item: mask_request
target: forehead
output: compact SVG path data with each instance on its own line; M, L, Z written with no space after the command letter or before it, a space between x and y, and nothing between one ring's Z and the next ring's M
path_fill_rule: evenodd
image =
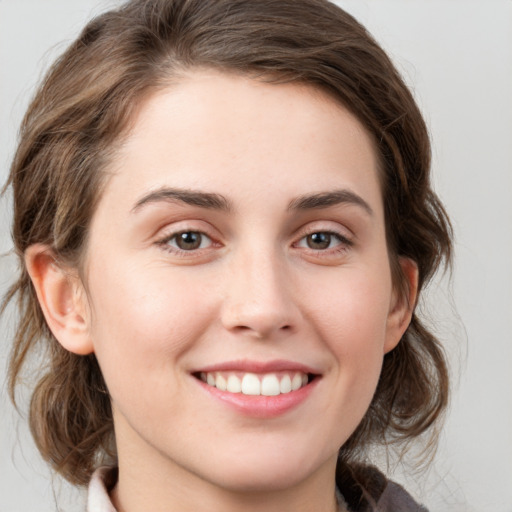
M187 74L177 83L150 96L141 103L130 130L110 168L114 175L108 188L125 186L130 189L130 197L142 187L152 189L170 184L187 188L220 188L225 190L242 183L250 190L257 191L256 184L263 181L268 186L277 185L281 176L291 178L285 183L291 195L304 193L299 188L323 189L333 187L333 180L339 188L344 178L361 187L377 181L377 158L372 138L357 119L344 107L319 89L303 84L272 84L238 76L203 70Z

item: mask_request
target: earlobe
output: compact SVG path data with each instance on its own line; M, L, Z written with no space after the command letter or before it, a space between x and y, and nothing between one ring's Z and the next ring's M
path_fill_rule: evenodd
M397 346L411 321L417 299L418 285L418 281L419 277L417 264L412 259L402 257L398 259L402 274L405 280L405 284L407 288L407 294L400 293L400 290L395 289L390 307L390 311L388 316L386 341L384 349L384 353L391 351Z
M57 340L66 350L81 355L86 355L93 352L93 348L89 333L88 317L86 299L82 289L82 285L79 278L58 264L50 248L46 245L36 244L29 247L25 252L25 264L36 292L39 303L49 328Z

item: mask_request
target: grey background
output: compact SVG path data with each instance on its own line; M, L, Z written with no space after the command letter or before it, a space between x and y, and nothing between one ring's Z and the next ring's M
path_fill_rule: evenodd
M423 308L450 353L455 383L452 403L435 463L421 474L407 466L397 467L394 476L428 505L432 512L512 512L512 336L510 328L512 305L512 0L347 0L337 2L363 22L390 53L422 106L433 135L435 186L453 219L457 236L455 268L452 280L442 279L430 287L428 300ZM112 0L0 0L0 182L5 180L15 144L17 127L39 78L57 54L63 50L91 16L116 3ZM84 510L80 495L54 478L38 457L25 425L10 405L5 392L5 365L13 327L8 314L0 326L0 512L50 511L61 510L72 512ZM0 252L9 251L9 197L0 200ZM0 257L0 293L4 293L15 269L13 257Z

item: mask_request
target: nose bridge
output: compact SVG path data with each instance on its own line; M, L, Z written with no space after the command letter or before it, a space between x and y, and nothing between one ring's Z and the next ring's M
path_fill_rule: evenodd
M296 307L293 300L290 288L291 284L287 277L287 270L284 256L275 248L253 246L239 252L234 256L228 271L229 275L223 313L223 322L226 328L250 333L258 337L266 337L272 333L289 329L293 327Z

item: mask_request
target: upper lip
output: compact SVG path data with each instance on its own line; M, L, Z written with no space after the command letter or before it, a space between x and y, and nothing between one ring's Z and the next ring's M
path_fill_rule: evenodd
M213 364L195 369L190 373L197 373L202 372L206 373L218 371L235 371L247 373L269 373L283 371L294 371L317 375L321 373L316 369L301 363L285 360L260 361L244 360L234 360Z

